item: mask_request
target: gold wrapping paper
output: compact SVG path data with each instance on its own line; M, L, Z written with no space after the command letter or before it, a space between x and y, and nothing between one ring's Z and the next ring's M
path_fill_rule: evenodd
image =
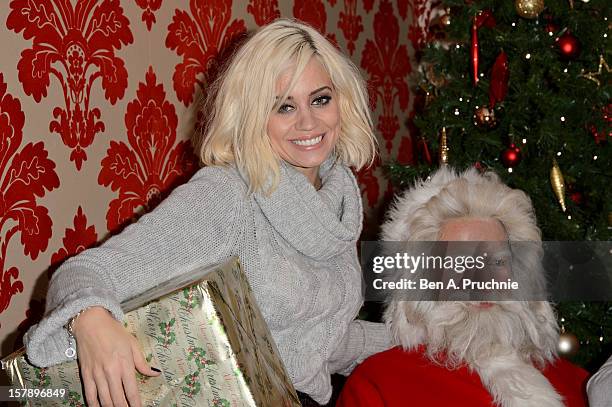
M260 406L271 407L300 406L299 400L286 372L267 326L257 306L251 289L237 259L233 259L224 265L213 268L195 270L168 284L155 288L121 305L126 312L125 326L139 341L150 364L161 369L163 374L158 377L148 377L136 373L143 406ZM5 358L10 380L15 387L65 389L67 396L62 399L28 399L28 406L85 406L84 398L76 361L41 369L27 363L23 349Z

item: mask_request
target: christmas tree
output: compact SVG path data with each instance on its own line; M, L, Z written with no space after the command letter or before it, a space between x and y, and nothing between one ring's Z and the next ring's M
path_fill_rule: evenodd
M610 240L612 228L612 173L610 164L612 149L610 86L610 66L612 58L608 35L611 21L609 0L484 0L480 1L444 0L433 12L426 28L430 39L419 51L421 77L417 80L422 104L417 104L411 124L415 130L412 135L417 153L416 164L405 166L394 163L388 166L390 176L399 189L412 184L416 178L426 176L442 162L461 170L471 166L497 172L509 186L524 190L532 199L544 240L580 241L585 240ZM612 352L612 304L604 302L559 303L557 310L567 357L572 355L574 361L590 369L597 368Z

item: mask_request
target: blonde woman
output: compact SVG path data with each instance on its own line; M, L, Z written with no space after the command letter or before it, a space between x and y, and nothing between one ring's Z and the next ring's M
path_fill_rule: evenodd
M153 211L98 248L87 250L65 262L55 273L49 286L46 317L24 337L28 355L34 365L46 366L62 362L77 353L88 405L140 406L133 368L148 376L161 374L146 363L136 341L123 329L120 302L199 265L215 264L238 254L293 383L305 400L309 397L324 405L331 395L330 373L348 373L363 359L390 346L390 336L384 325L354 320L362 304L360 269L355 246L362 227L362 206L359 187L349 167L360 168L374 161L376 147L364 84L357 68L317 31L293 20L278 20L258 30L238 51L216 85L205 111L210 120L198 152L205 167L199 170L188 183L179 187Z

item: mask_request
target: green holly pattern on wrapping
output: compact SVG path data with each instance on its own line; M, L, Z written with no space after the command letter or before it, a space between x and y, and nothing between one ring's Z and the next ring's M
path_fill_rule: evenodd
M36 368L35 366L34 370L36 379L36 386L40 388L45 388L49 387L51 383L51 379L47 374L47 369L45 368Z
M156 339L164 348L168 348L168 346L176 341L176 333L172 332L172 328L175 323L175 318L173 318L167 323L162 321L159 325L162 336L157 336Z
M243 377L243 373L241 369L240 364L239 367L237 367L233 369L233 373L235 377L239 378Z
M230 404L228 400L221 398L216 397L213 399L213 403L212 406L217 407L230 407Z
M218 316L217 315L213 315L211 318L208 318L208 324L215 327L223 334L225 334L225 330L224 327L219 320Z
M191 398L200 392L201 386L197 378L199 375L200 371L198 370L191 374L186 376L184 380L185 385L181 389L185 395Z
M215 364L214 360L205 358L206 352L203 348L190 346L188 349L188 360L195 360L196 366L197 364L198 369L203 369L210 365Z
M68 399L63 401L62 404L67 405L70 407L85 407L85 405L80 394L77 392L73 391L69 391L68 395Z
M200 299L197 295L198 291L196 289L194 285L183 290L183 295L185 299L178 302L189 311L199 306L200 304Z

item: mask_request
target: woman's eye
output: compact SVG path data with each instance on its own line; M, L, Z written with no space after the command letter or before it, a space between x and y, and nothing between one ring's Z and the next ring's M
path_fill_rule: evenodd
M326 96L320 96L314 99L312 103L315 105L321 105L321 106L325 105L329 103L331 99L331 96L330 96L324 95Z
M295 108L291 105L287 104L284 104L280 106L278 110L278 113L287 113L293 110Z

